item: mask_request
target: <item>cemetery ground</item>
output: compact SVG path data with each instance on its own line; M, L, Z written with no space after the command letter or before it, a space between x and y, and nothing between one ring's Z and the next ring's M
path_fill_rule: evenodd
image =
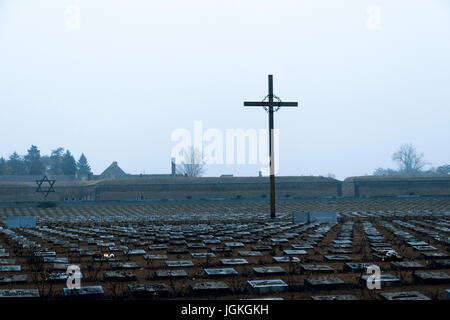
M446 290L450 288L450 219L450 199L415 199L302 201L277 204L277 218L273 220L268 215L268 204L260 202L97 206L69 206L50 208L17 207L0 209L0 300L12 298L45 299L243 299L349 300L446 300ZM295 211L337 211L338 223L293 223L290 214ZM37 216L37 227L32 229L5 229L4 220L11 216ZM67 265L79 265L82 275L81 284L82 290L75 292L66 288ZM366 269L371 264L381 268L381 289L367 289L366 279L369 275ZM383 261L384 253L392 248L402 257L399 261Z

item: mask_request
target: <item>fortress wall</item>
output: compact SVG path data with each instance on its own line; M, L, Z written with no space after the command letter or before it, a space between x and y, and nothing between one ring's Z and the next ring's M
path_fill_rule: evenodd
M391 177L358 177L346 179L343 183L343 195L346 197L389 196L412 195L431 196L450 195L450 176L393 176Z

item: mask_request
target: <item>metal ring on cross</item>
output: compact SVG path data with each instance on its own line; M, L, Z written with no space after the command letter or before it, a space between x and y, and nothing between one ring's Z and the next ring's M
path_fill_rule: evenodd
M276 112L281 108L281 100L278 96L274 95L273 94L273 99L278 101L275 103L274 101L274 107L276 104L276 106L273 111ZM268 100L269 96L268 94L262 101L262 102L266 102ZM268 113L269 112L269 108L263 106L264 110Z

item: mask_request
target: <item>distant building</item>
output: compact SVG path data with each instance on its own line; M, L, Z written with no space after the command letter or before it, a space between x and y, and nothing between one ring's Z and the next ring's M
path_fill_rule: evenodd
M100 174L99 179L120 179L127 178L128 176L128 174L126 173L119 167L117 162L115 160L111 165Z

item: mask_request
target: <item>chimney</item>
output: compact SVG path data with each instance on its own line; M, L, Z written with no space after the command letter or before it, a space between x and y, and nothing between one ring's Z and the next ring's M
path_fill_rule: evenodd
M175 160L176 161L174 157L171 160L171 172L172 176L175 176L176 174L176 164Z

